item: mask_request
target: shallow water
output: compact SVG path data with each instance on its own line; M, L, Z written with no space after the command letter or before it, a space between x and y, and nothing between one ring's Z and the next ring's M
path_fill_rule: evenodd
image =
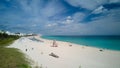
M120 36L42 36L42 38L54 40L64 41L78 44L83 45L90 46L94 47L107 49L114 50L120 50Z

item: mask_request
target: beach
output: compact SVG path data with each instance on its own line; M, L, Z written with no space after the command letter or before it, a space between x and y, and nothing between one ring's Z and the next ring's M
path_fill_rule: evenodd
M26 57L30 59L31 60L31 64L32 68L36 68L34 67L37 66L44 68L120 68L120 51L116 51L103 49L92 47L85 46L71 43L67 42L57 41L56 39L57 47L52 47L53 43L53 40L49 40L41 38L38 36L30 36L28 37L22 37L14 42L14 43L9 46L10 47L19 49L20 51L26 55Z

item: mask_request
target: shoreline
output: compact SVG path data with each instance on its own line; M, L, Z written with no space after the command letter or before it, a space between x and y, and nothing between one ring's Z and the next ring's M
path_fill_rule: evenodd
M10 47L17 48L21 50L21 52L25 53L30 59L34 61L33 66L32 64L32 68L36 67L34 66L39 66L40 68L40 66L44 68L80 68L78 67L85 68L113 68L113 66L115 66L114 68L119 68L120 66L120 60L119 62L120 58L119 59L120 55L120 51L115 51L111 50L101 49L103 51L100 51L100 48L91 47L82 45L80 45L72 43L60 41L56 41L58 45L58 47L51 47L51 46L53 42L53 40L50 40L42 38L39 36L31 36L29 37L23 37L15 41ZM30 39L30 38L34 38L40 40L42 40L40 41L41 42L31 40ZM58 56L60 58L55 58L54 56ZM52 57L51 54L51 53L53 53ZM71 46L68 45L73 45ZM26 50L27 48L27 52ZM44 41L42 42L41 41Z
M87 45L83 45L75 43L64 41L57 40L57 41L62 42L70 43L75 45L88 47L99 49L105 50L114 51L120 52L120 50L110 49L97 47ZM46 40L49 40L54 41L51 39L42 38L40 35L39 37Z

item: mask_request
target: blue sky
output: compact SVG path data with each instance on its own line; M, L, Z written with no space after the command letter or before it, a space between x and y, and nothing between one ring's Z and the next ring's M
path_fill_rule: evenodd
M38 33L46 35L120 35L120 0L0 0L0 30L8 30L13 32Z

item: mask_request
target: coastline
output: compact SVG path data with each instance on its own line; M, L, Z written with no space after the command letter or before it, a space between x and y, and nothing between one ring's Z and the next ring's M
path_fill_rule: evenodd
M95 47L96 48L109 50L120 51L120 45L119 47L120 43L119 44L120 40L120 36L42 36L40 37L45 39L52 40L57 40L65 42L69 42L75 44L86 46L91 47Z
M72 43L59 41L56 41L58 45L58 47L51 47L51 46L53 42L53 40L44 39L39 36L31 36L29 37L23 37L15 41L10 47L17 48L19 49L24 53L32 60L34 61L33 65L31 66L34 68L36 66L42 66L44 68L81 68L79 67L84 68L119 68L120 66L120 60L119 62L120 58L119 58L120 56L120 51L116 51L104 49L101 49L103 51L101 51L100 52L100 48L91 47L87 46L80 45ZM53 53L58 56L59 56L59 58L55 58L55 57L48 55L52 53ZM39 42L37 41L30 40L30 38L34 38L33 37L39 40L43 40ZM68 45L73 45L71 46ZM27 52L26 50L27 48Z

